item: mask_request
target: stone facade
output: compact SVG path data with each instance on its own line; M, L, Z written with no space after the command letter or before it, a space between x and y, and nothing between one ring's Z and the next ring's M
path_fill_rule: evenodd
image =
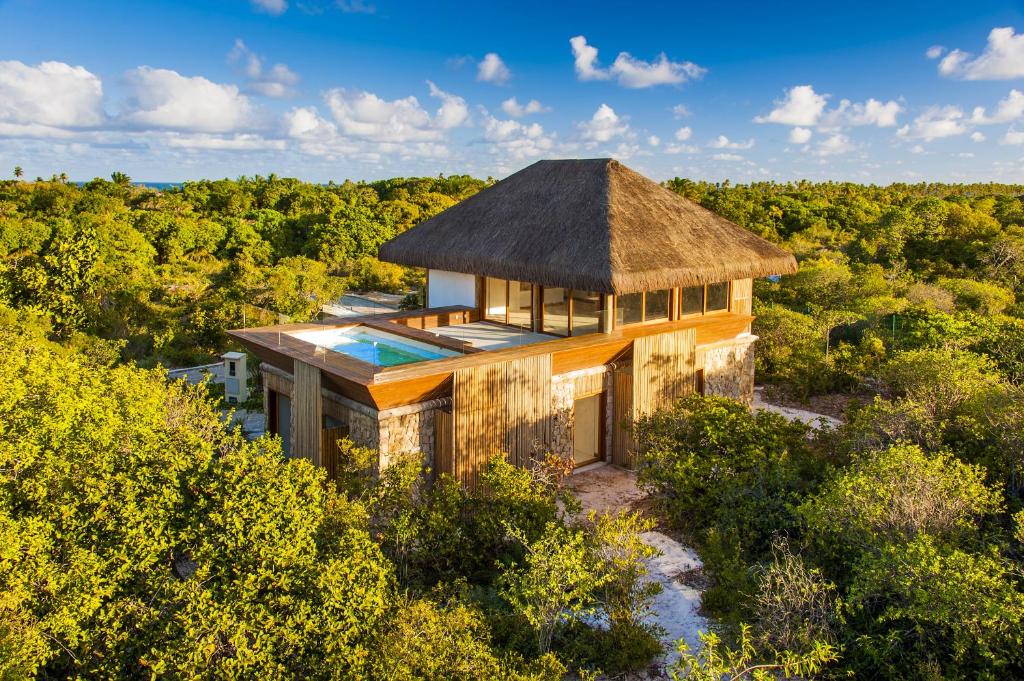
M704 394L729 397L749 405L752 401L754 392L754 343L758 337L748 334L730 343L711 346L702 350L700 354L703 358L704 382Z
M593 394L595 386L605 392L605 443L611 443L611 430L614 418L611 387L612 373L606 365L569 373L553 376L551 392L552 399L551 452L563 458L573 458L574 402L577 396L578 386L584 383L592 387L584 394Z
M397 455L421 452L427 465L433 466L435 431L435 410L432 406L412 413L401 413L388 417L386 411L378 423L380 465L383 469L390 463L390 459Z

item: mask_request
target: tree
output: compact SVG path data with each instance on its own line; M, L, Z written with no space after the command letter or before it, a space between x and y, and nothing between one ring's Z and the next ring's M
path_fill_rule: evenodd
M16 179L19 180L25 175L21 166L15 166L13 174Z
M521 613L535 630L538 650L543 653L550 649L552 637L559 623L593 611L595 593L607 580L594 572L584 532L551 523L539 540L528 542L519 534L526 551L525 566L507 570L499 579L500 593L517 612Z

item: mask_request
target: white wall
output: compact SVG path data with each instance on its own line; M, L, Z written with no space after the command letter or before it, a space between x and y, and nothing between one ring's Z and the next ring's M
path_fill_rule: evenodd
M429 273L428 286L428 302L430 307L441 307L459 305L471 307L476 307L476 279L474 275L430 269Z

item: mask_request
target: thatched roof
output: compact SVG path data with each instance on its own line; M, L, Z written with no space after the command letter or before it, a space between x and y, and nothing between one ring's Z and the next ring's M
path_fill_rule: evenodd
M380 259L404 265L467 273L555 286L618 294L796 272L796 262L791 254L610 159L539 161L385 243L380 249Z

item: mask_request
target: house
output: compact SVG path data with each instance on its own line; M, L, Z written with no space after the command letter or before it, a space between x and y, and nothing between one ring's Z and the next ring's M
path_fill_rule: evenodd
M578 467L598 460L629 466L634 452L628 422L693 391L750 401L753 389L752 279L797 270L791 254L610 159L540 161L396 237L379 249L381 260L427 269L426 309L234 331L230 334L261 360L269 429L281 435L289 452L332 469L340 435L379 450L382 466L395 454L418 450L435 471L448 472L472 486L485 459L500 451L521 466L546 450L572 459Z

